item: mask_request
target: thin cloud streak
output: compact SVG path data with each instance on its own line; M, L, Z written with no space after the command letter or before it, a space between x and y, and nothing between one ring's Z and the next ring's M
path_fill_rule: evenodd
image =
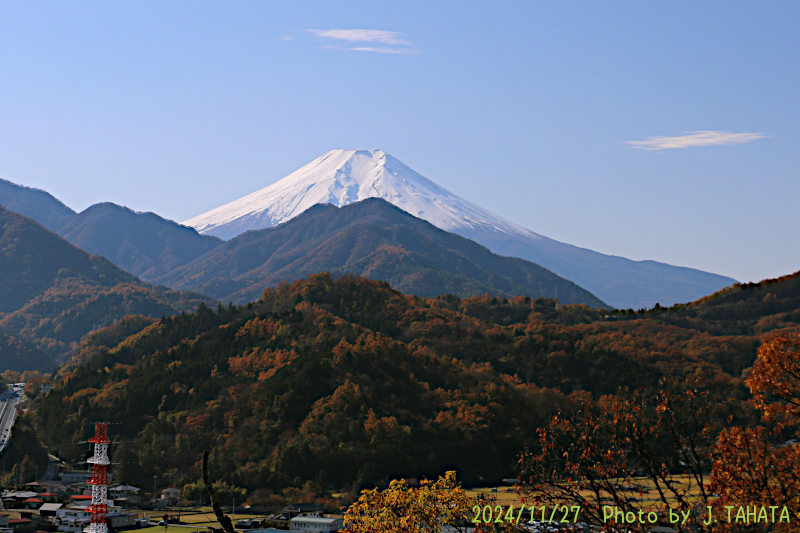
M651 151L658 150L682 148L717 145L725 145L747 143L762 138L767 137L761 133L748 132L744 133L735 133L719 131L693 131L684 133L683 135L671 137L661 136L652 137L642 141L627 141L626 143L632 147Z
M306 30L318 37L323 38L353 42L374 42L391 45L400 45L413 46L409 41L398 38L399 32L379 30L356 29L350 30L335 29L327 30L318 30L311 29Z
M365 47L356 47L354 48L349 48L349 50L354 51L359 51L380 53L391 54L415 54L420 52L414 49L403 49L387 48Z

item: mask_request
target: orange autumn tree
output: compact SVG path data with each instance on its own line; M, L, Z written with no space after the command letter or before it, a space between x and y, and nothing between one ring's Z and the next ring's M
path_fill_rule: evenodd
M666 507L688 514L687 523L673 526L676 530L711 531L702 524L706 504L711 498L706 479L708 461L715 434L713 426L709 423L711 403L708 394L689 387L680 387L663 380L655 394L643 390L631 391L626 390L595 400L587 393L573 393L567 407L554 417L547 426L539 430L539 448L525 452L520 459L520 490L526 503L546 508L545 521L553 508L577 510L578 520L605 525L605 531L649 531L658 523L664 523ZM631 524L611 522L605 514L609 506L624 513L652 512L651 520L637 520ZM634 477L648 478L644 484Z
M756 402L757 407L761 410L765 420L775 419L781 425L796 427L800 422L800 334L791 334L785 333L774 337L759 348L757 360L751 373L746 382L750 388Z
M764 531L795 531L800 517L800 445L797 441L800 436L800 333L784 333L772 337L759 348L757 360L746 382L752 393L756 407L761 411L762 425L755 427L731 427L721 433L716 450L711 489L720 495L719 506L744 506L777 507L778 514L785 507L791 517L789 523L771 520L764 525Z

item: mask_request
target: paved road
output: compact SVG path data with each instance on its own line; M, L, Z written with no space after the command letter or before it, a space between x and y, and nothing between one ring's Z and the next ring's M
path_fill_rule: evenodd
M11 430L16 419L17 405L24 391L24 384L14 384L11 388L0 395L0 454L4 451L7 445L11 435Z

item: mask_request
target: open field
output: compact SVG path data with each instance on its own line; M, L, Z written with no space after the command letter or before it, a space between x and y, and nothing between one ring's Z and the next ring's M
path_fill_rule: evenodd
M208 527L219 527L215 514L211 507L204 507L199 510L197 509L177 511L171 510L157 510L137 511L144 517L150 518L153 524L163 519L164 515L168 515L171 518L177 518L186 524L168 524L167 529L172 528L180 528L176 533L190 533L193 531L207 531ZM243 513L234 515L226 511L225 514L233 519L234 521L245 518L249 519L262 520L268 517L263 514L247 514ZM165 526L150 525L150 527L144 528L140 531L164 533Z
M636 500L628 500L636 507L645 509L652 506L661 507L662 503L654 482L650 478L642 477L635 477L628 480L618 480L618 484L627 484L632 490L624 492ZM516 508L523 504L521 499L526 496L522 494L517 494L515 486L502 486L495 488L479 488L467 490L467 494L473 497L482 496L488 502L507 507L512 505ZM688 501L695 501L699 496L699 489L691 476L687 475L674 475L670 480L673 484L688 491ZM594 494L588 490L584 490L579 493L590 502ZM670 503L674 503L674 499L670 499Z

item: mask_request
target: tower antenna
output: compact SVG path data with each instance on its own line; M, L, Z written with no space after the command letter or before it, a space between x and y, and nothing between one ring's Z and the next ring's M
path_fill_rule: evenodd
M87 533L108 533L107 516L108 512L107 497L108 482L107 473L110 462L108 455L108 448L111 441L108 437L108 423L99 422L95 424L95 436L87 441L94 445L94 454L86 461L93 465L93 476L86 482L92 486L92 502L88 509L91 513L91 522L83 531Z

